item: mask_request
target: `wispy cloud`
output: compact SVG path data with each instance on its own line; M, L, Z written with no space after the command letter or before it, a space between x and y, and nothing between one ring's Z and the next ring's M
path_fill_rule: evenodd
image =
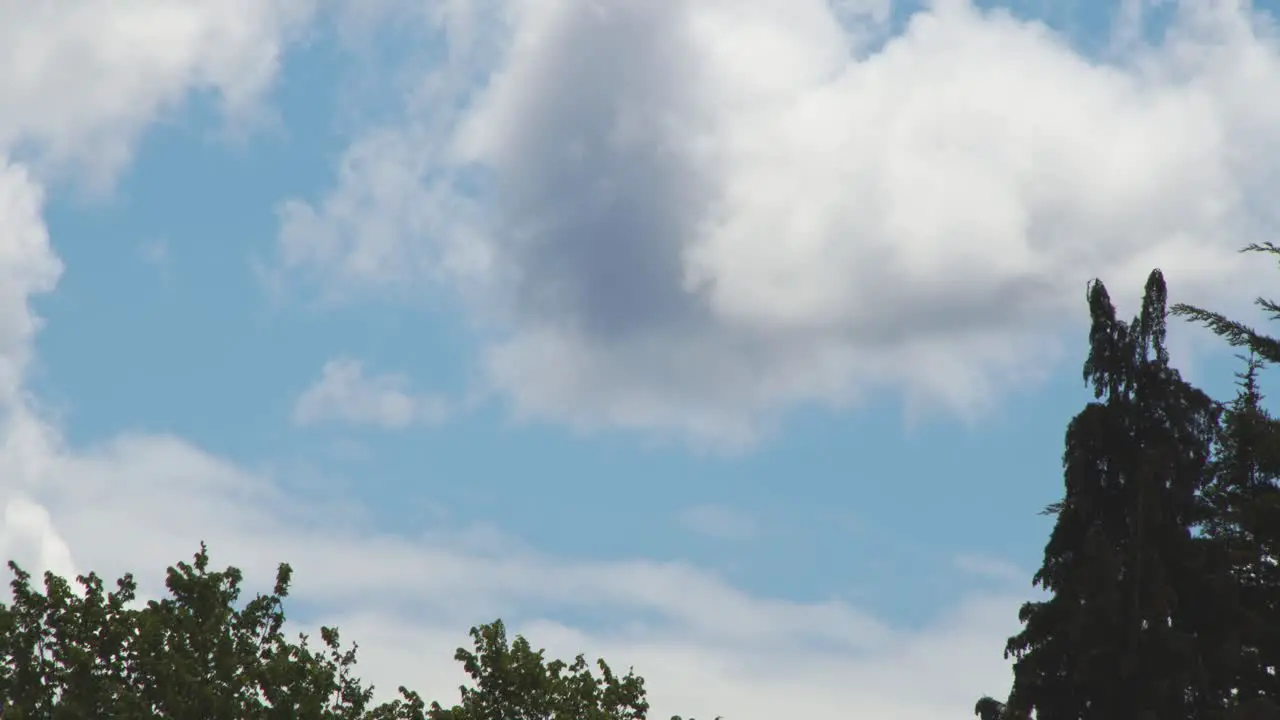
M317 381L300 395L296 402L293 417L298 425L312 425L324 423L339 423L376 426L389 429L403 428L414 423L435 423L445 420L449 411L448 403L440 397L410 392L407 377L394 374L367 376L360 362L345 357L326 362Z
M749 539L756 535L758 528L757 520L746 512L722 505L705 504L685 508L678 514L678 520L683 527L690 531L717 539L739 541Z
M982 692L1002 692L1010 671L1000 647L1017 625L1016 608L1024 598L996 592L965 596L924 627L897 627L846 601L786 599L746 591L693 564L635 559L601 561L543 555L494 535L445 524L411 538L389 534L351 516L350 507L316 504L285 494L273 476L254 473L175 438L130 435L81 453L31 443L26 449L45 464L44 483L35 497L48 516L19 507L27 527L43 539L42 554L21 558L39 569L41 556L64 564L61 548L71 548L76 568L112 573L136 570L145 592L160 592L161 567L191 553L200 539L209 541L218 563L235 563L255 582L269 583L275 561L288 560L296 571L295 597L317 611L302 620L338 623L347 637L360 642L361 675L386 692L402 683L444 700L455 696L458 679L451 657L469 625L501 616L557 655L595 654L645 675L657 718L678 713L749 720L792 715L819 720L865 717L940 720L963 715ZM604 624L576 622L583 614L610 618Z

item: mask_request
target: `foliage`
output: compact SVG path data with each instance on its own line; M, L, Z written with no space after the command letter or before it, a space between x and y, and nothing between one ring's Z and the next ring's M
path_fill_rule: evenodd
M1190 304L1178 303L1171 308L1171 314L1202 324L1234 347L1246 347L1255 355L1268 363L1280 363L1280 339L1260 333L1248 325L1228 318L1223 314L1207 310ZM1260 297L1255 300L1256 305L1268 313L1271 319L1280 321L1280 303ZM1268 242L1260 244L1249 244L1241 252L1260 252L1280 257L1280 246Z
M1165 343L1166 291L1162 275L1157 270L1149 277L1139 315L1129 324L1118 320L1105 287L1095 280L1088 293L1092 324L1084 377L1096 396L1071 422L1065 436L1063 500L1047 509L1057 518L1034 582L1052 594L1047 601L1025 603L1020 613L1023 631L1009 640L1005 656L1015 658L1013 688L1005 705L985 697L974 710L983 719L1035 717L1039 720L1169 720L1192 717L1216 700L1200 659L1210 638L1196 631L1200 609L1180 600L1204 593L1206 551L1192 533L1198 517L1198 492L1208 484L1208 465L1219 412L1211 399L1185 382L1170 365Z
M642 678L630 671L624 676L618 677L602 658L593 663L600 674L597 678L583 655L577 655L572 664L559 660L545 661L545 650L534 651L528 641L520 635L508 643L503 621L497 620L492 623L472 628L473 651L458 647L455 656L474 683L474 687L460 687L462 703L447 709L434 702L427 714L428 720L645 720L649 708ZM679 715L670 720L683 720Z
M1058 517L1034 581L1052 594L1048 601L1025 604L1020 614L1024 629L1008 642L1006 656L1015 658L1013 688L1006 703L984 696L973 710L983 720L1086 720L1135 719L1256 720L1280 718L1280 424L1263 407L1258 373L1267 365L1280 362L1280 341L1221 314L1186 304L1173 305L1172 313L1207 326L1232 346L1249 349L1234 400L1217 404L1181 379L1164 350L1166 288L1157 270L1149 279L1140 315L1128 324L1117 322L1105 289L1097 281L1090 286L1090 351L1084 374L1096 398L1069 424L1064 455L1065 498L1047 509ZM1259 297L1256 304L1280 320L1280 304ZM1267 243L1244 249L1280 256L1280 246Z
M207 548L202 544L192 563L179 563L166 574L168 597L136 607L137 586L131 574L123 576L110 591L95 573L76 578L78 589L57 574L45 573L43 592L32 587L31 576L11 561L12 604L0 606L0 714L6 720L422 720L644 720L647 710L643 679L631 672L619 678L602 659L597 661L598 679L580 655L571 665L559 660L548 662L521 637L509 644L501 621L471 629L475 652L458 649L456 656L476 684L462 689L462 704L446 709L401 686L398 699L373 705L373 689L355 677L356 645L344 650L337 629L321 627L318 647L304 634L291 641L284 633L283 599L288 596L292 570L286 563L279 566L273 591L240 605L242 573L234 567L210 572Z
M286 563L279 566L273 591L237 608L243 576L237 568L209 572L207 549L202 545L192 564L180 563L168 570L166 581L169 597L133 609L137 583L127 574L108 592L96 574L78 577L79 592L60 576L45 573L43 594L32 588L30 575L11 562L13 604L0 607L0 697L5 697L4 719L145 718L204 718L232 720L312 719L317 720L407 720L423 718L423 701L402 687L402 699L371 708L372 688L365 688L353 675L356 647L343 651L337 629L321 628L321 645L313 648L304 634L295 643L285 637L282 601L288 594L292 571Z
M1208 516L1206 531L1220 553L1234 593L1232 605L1224 620L1236 638L1234 658L1217 663L1229 675L1241 717L1263 716L1280 718L1280 568L1276 565L1280 554L1280 424L1263 409L1257 373L1266 366L1280 362L1280 340L1221 314L1187 304L1177 304L1172 312L1208 328L1232 346L1248 348L1246 371L1238 374L1239 393L1226 409L1216 458L1214 482L1205 494ZM1280 303L1260 297L1254 302L1274 320L1280 319ZM1280 246L1268 243L1247 245L1244 251L1280 256Z
M561 660L545 661L544 650L534 651L526 639L519 636L509 643L501 620L470 630L475 652L460 647L455 655L473 681L474 687L460 687L462 704L446 709L433 702L427 718L436 720L644 720L648 710L643 679L630 672L619 678L603 659L595 661L599 678L581 654L570 664Z

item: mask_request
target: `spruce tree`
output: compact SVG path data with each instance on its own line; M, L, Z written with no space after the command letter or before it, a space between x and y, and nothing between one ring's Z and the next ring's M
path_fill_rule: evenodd
M1165 343L1167 290L1158 269L1148 279L1139 315L1129 324L1118 320L1105 287L1098 280L1089 285L1088 300L1091 314L1090 349L1082 374L1096 397L1071 421L1065 437L1063 499L1046 510L1057 518L1034 582L1052 595L1047 601L1025 603L1019 614L1025 628L1008 642L1005 656L1015 658L1013 687L1006 704L984 697L975 710L985 720L994 718L1052 720L1169 720L1198 717L1197 709L1213 703L1211 679L1200 659L1205 650L1193 629L1197 616L1183 600L1203 588L1195 568L1200 551L1192 529L1198 518L1198 494L1205 485L1218 411L1210 398L1184 381L1170 363Z
M1277 502L1280 492L1276 479L1280 476L1280 428L1261 405L1263 397L1258 385L1258 374L1264 363L1255 355L1249 355L1245 371L1237 374L1239 391L1224 413L1215 449L1212 481L1203 495L1205 512L1204 537L1212 556L1214 577L1222 579L1212 589L1221 599L1214 607L1223 643L1219 647L1220 653L1211 658L1213 674L1228 688L1230 705L1240 718L1267 710L1271 717L1280 717L1276 679L1271 669L1277 663L1277 593L1280 589L1280 578L1272 559L1277 549Z
M1238 708L1240 717L1280 717L1280 578L1277 560L1280 555L1280 425L1263 409L1257 374L1265 366L1280 362L1280 340L1221 314L1187 304L1174 305L1173 313L1206 326L1233 346L1249 349L1247 370L1240 375L1240 391L1225 413L1216 456L1214 481L1204 495L1209 517L1204 531L1224 560L1235 591L1230 630L1236 635L1238 653L1217 662L1217 673L1233 675L1233 705ZM1255 303L1275 320L1280 318L1280 303L1260 297ZM1243 250L1280 256L1280 246L1269 243L1249 245Z

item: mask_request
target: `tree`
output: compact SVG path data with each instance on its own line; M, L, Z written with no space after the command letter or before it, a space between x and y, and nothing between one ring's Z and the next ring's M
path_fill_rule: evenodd
M1207 327L1232 346L1249 349L1247 370L1239 376L1240 391L1225 415L1214 483L1207 495L1213 519L1206 531L1224 555L1238 596L1230 617L1233 631L1238 635L1238 651L1233 660L1220 660L1218 668L1233 675L1236 701L1241 705L1250 704L1273 717L1280 715L1280 570L1276 567L1280 552L1280 425L1262 409L1262 395L1258 387L1258 372L1265 366L1280 362L1280 340L1221 314L1188 304L1176 304L1171 312ZM1254 302L1274 320L1280 319L1280 303L1260 297ZM1280 246L1268 243L1248 245L1243 251L1280 256Z
M1280 549L1278 526L1280 522L1280 427L1261 406L1263 397L1258 385L1258 373L1264 363L1252 353L1246 360L1246 371L1237 374L1239 390L1234 400L1226 406L1216 444L1212 481L1204 493L1205 514L1204 539L1212 552L1214 578L1218 580L1212 591L1221 599L1213 606L1216 635L1223 640L1208 663L1219 684L1228 689L1231 707L1247 718L1246 708L1268 709L1273 717L1280 716L1280 687L1272 669L1280 660L1280 602L1280 575L1273 560Z
M1167 289L1158 269L1148 278L1140 312L1129 324L1118 320L1106 289L1099 280L1089 284L1088 299L1091 314L1090 349L1082 374L1096 396L1070 423L1065 437L1063 500L1045 510L1057 518L1034 582L1052 594L1047 601L1026 603L1019 612L1024 629L1008 641L1005 656L1015 658L1013 687L1006 704L984 697L974 709L984 720L1036 718L1040 720L1169 720L1194 717L1214 699L1203 665L1201 641L1191 629L1197 617L1184 601L1202 590L1201 549L1193 534L1217 421L1217 406L1171 367L1165 345Z
M1280 363L1280 339L1260 333L1253 328L1243 323L1229 319L1225 315L1185 303L1176 303L1171 309L1172 314L1203 325L1228 342L1229 346L1248 348L1252 354L1268 364ZM1260 297L1255 300L1255 304L1268 313L1272 320L1280 320L1280 302ZM1261 252L1280 257L1280 247L1269 242L1260 244L1251 244L1243 248L1242 252Z
M426 716L430 720L645 720L649 708L643 680L631 670L620 678L602 658L593 663L599 674L597 678L583 655L578 655L571 664L561 660L545 661L545 650L535 650L522 635L508 643L504 622L498 621L472 628L473 652L459 647L454 655L474 682L474 687L460 687L462 703L446 709L434 701ZM683 720L679 715L670 720Z
M631 670L620 678L602 658L593 663L600 675L596 677L583 655L579 654L571 664L560 660L545 661L545 650L534 651L523 635L508 643L504 622L497 621L470 629L474 651L459 647L454 655L475 683L474 687L460 686L462 703L446 709L434 701L427 715L428 720L645 720L649 708L643 680ZM679 715L670 720L683 720Z
M471 629L475 652L459 647L455 656L476 685L460 688L462 703L446 709L433 702L427 717L431 720L644 720L648 710L643 680L630 671L624 676L618 677L603 659L595 661L600 677L595 676L583 655L578 655L570 665L561 660L545 661L544 650L534 651L528 641L520 635L508 644L503 622L499 621Z
M11 562L13 605L0 607L0 692L5 720L117 718L123 720L146 718L260 720L422 720L424 704L415 694L401 688L402 699L371 708L372 687L366 688L354 677L355 647L343 652L337 629L321 628L321 647L311 648L305 634L293 643L283 635L283 598L287 596L292 572L287 563L279 566L274 590L237 608L243 575L236 567L210 573L207 549L202 545L192 564L180 563L168 570L166 584L170 597L133 609L136 585L131 575L123 576L109 593L95 573L78 577L79 593L62 577L46 572L43 593L31 588L30 575Z
M429 708L418 694L400 686L398 699L373 705L373 690L355 677L356 645L344 650L336 628L321 627L319 647L312 647L306 634L291 642L285 635L283 605L293 575L289 565L280 563L273 591L239 605L243 575L236 567L210 572L207 548L202 544L192 563L179 563L166 572L167 598L134 608L137 586L131 574L121 577L110 592L96 573L76 578L78 592L61 576L45 573L43 593L32 587L30 575L10 561L12 604L0 604L0 718L15 720L428 720L644 720L648 709L643 679L631 672L619 678L603 660L596 660L597 678L581 655L571 665L559 660L549 662L521 636L509 644L501 620L471 629L475 653L459 648L455 655L476 685L462 688L462 703L446 709L433 702Z

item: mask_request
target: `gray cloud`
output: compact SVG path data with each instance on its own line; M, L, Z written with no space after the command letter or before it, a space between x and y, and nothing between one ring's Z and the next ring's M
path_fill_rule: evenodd
M432 70L399 129L378 129L407 151L383 154L346 166L334 192L314 205L294 200L282 229L292 267L346 288L377 288L390 277L410 286L427 280L458 291L487 327L486 378L521 417L551 419L583 428L624 427L675 432L728 447L751 442L786 410L807 402L844 406L872 388L898 388L914 411L975 415L990 406L1012 384L1033 382L1051 367L1060 334L1079 314L1084 281L1099 275L1118 287L1136 287L1154 265L1167 271L1177 298L1242 307L1264 269L1240 260L1235 249L1280 227L1268 198L1280 157L1280 100L1280 50L1263 22L1239 9L1185 2L1159 46L1128 40L1110 64L1083 56L1044 27L952 0L914 14L903 33L884 39L884 7L834 7L819 0L733 0L593 3L511 0L503 23L469 23L491 34L442 35L467 62ZM488 78L459 105L456 78ZM394 202L367 196L396 177ZM474 47L506 49L497 55L467 52Z

